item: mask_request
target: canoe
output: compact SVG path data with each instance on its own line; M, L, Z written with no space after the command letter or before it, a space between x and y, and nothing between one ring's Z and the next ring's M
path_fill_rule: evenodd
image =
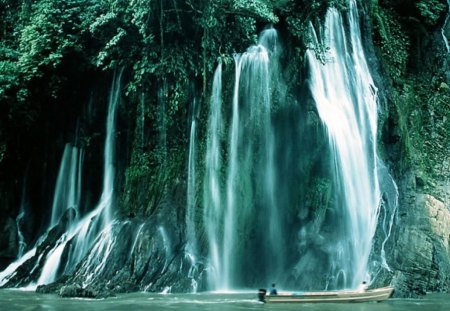
M388 286L386 287L374 289L370 289L363 291L352 290L346 291L330 291L314 292L292 293L281 293L277 295L271 295L267 294L259 299L264 298L263 302L272 303L335 303L368 302L374 301L379 302L387 299L392 295L394 288Z

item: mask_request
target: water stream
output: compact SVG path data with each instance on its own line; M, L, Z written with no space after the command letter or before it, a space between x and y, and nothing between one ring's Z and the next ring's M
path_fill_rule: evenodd
M261 32L258 42L242 53L233 55L234 76L226 81L232 83L224 86L222 79L224 64L220 63L215 71L205 133L205 145L200 141L202 125L194 112L190 117L186 199L184 261L191 264L187 277L191 279L193 293L197 290L197 268L204 264L207 271L209 290L227 291L258 286L264 287L275 281L306 289L356 288L362 281L369 281L373 273L369 267L373 239L381 214L383 234L379 259L381 268L389 269L384 249L390 235L396 211L398 190L387 169L377 157L377 124L378 120L377 91L364 55L355 0L350 0L348 12L342 13L333 8L329 9L323 26L317 29L310 27L311 48L305 53L309 75L306 92L314 102L317 111L308 111L302 106L310 98L289 99L273 96L282 93L283 83L278 61L280 49L277 31L271 27ZM135 263L142 264L141 244L150 242L141 232L146 230L144 223L124 233L132 232L129 245L119 244L117 234L130 223L119 224L114 218L115 194L116 119L121 89L121 71L114 76L109 95L105 133L103 187L98 204L85 215L80 213L81 182L84 150L70 144L66 145L62 158L53 200L51 228L66 218L65 232L46 253L35 259L33 271L41 271L31 287L50 283L63 274L74 274L87 286L103 273L107 277L123 268L113 266L137 260L130 265L132 275ZM173 272L178 243L172 238L173 229L161 223L155 224L156 239L151 246L155 252L163 250L158 263L164 265L158 273ZM166 105L169 82L163 80L158 95L157 119L158 146L165 155L167 151ZM325 129L327 142L322 149L317 140L324 138L301 130L308 128L300 122L311 120L301 114L316 114L320 117L317 128ZM319 175L324 179L330 176L331 201L309 199ZM35 256L36 246L0 274L0 286L12 279L18 266ZM143 94L138 110L138 135L144 147L145 103ZM125 247L128 258L115 261L113 257ZM150 289L154 280L148 280L142 274L141 279ZM309 155L310 151L328 149L322 155ZM203 196L199 196L197 186L202 177ZM176 273L186 273L181 264ZM168 293L174 284L164 284ZM320 187L319 196L325 197L324 190ZM160 170L167 168L164 159ZM221 97L229 90L229 98ZM311 134L312 139L301 139Z
M446 32L449 32L448 25L450 17L450 0L447 0L447 4L448 8L447 14L443 25L441 29L441 33L447 53L450 53L450 46L448 38L446 34Z
M115 74L110 91L108 105L108 111L106 121L106 132L104 152L103 190L97 207L68 230L57 242L54 249L50 251L40 277L36 285L47 284L52 282L56 279L62 253L70 240L70 249L68 258L62 273L71 273L92 246L98 235L109 237L110 228L112 221L112 209L114 202L115 155L115 132L117 109L120 93L122 70L117 74ZM92 253L101 258L100 262L104 262L107 257L105 253L100 251L112 244L111 239L103 238L96 242L95 248L99 251ZM99 267L91 267L91 269L98 271ZM87 262L97 265L97 261ZM103 231L107 231L106 235Z
M222 101L222 63L219 63L215 71L213 81L212 92L210 102L210 111L208 119L208 129L206 147L204 185L203 199L205 211L204 214L204 221L209 244L209 258L211 262L211 267L209 273L209 286L212 288L222 280L220 265L219 243L220 229L217 225L218 221L222 217L221 202L222 198L220 186L222 160L221 155L222 154L221 141L223 134Z
M190 137L188 165L187 197L186 229L187 233L188 246L187 246L189 254L196 254L197 250L196 243L196 225L195 221L196 213L196 151L196 121L193 117L191 124Z
M72 208L77 216L79 216L79 208L81 193L82 167L83 165L83 150L68 143L65 146L58 174L53 198L52 215L49 228L51 228L58 223L66 210Z
M193 274L197 261L198 252L197 245L197 233L196 226L197 228L196 217L197 201L196 178L196 155L197 151L196 132L195 100L194 102L194 112L192 116L189 145L188 160L187 196L186 217L186 232L187 244L185 248L185 256L189 259L191 266L189 276L194 282ZM195 283L194 286L196 288Z
M23 228L25 223L27 210L28 210L27 185L27 172L26 174L23 183L20 208L18 216L16 218L17 231L18 241L18 251L17 258L18 258L22 257L27 246L27 243L23 232Z
M329 9L319 38L316 30L311 26L310 31L313 47L306 52L311 73L309 84L319 115L327 130L332 159L330 168L334 174L336 189L336 217L341 220L335 222L335 230L332 241L334 245L328 249L332 261L329 273L333 287L344 288L355 288L363 281L369 279L368 261L376 228L381 198L379 186L376 149L377 119L377 91L367 65L361 40L356 4L351 0L348 13L343 16L334 8ZM344 18L348 21L349 31L344 28ZM318 49L325 45L325 50Z
M262 253L272 257L272 265L267 267L268 275L274 276L281 265L283 255L279 249L280 233L279 210L276 204L275 196L274 137L271 119L270 58L276 45L276 30L270 27L261 33L258 45L252 46L244 53L234 55L235 71L231 113L228 132L228 140L221 145L223 126L221 111L221 79L221 64L215 73L208 127L208 138L206 160L205 191L204 195L206 206L205 218L210 248L210 261L213 269L214 289L228 290L245 284L244 267L241 259L253 248L261 249ZM257 245L248 245L249 242L245 235L251 234L252 230L268 238L268 243ZM221 148L227 148L227 159L221 159ZM225 173L224 183L220 184L220 169ZM260 215L255 219L254 214Z
M36 261L30 275L36 269L41 269L39 278L30 284L28 288L34 288L38 285L52 283L61 273L66 274L72 272L80 261L94 244L99 234L109 236L102 231L110 232L114 200L115 156L115 132L117 108L120 94L122 70L114 76L109 96L106 129L104 156L103 190L98 205L90 212L74 222L79 213L79 205L81 186L81 176L83 152L69 144L66 145L62 159L55 189L50 230L53 225L64 226L66 232L53 244L44 259L41 254ZM33 258L37 248L34 247L0 274L0 284L4 284L14 276L16 269L28 260ZM104 238L96 242L97 248L102 249L111 245L110 239ZM70 245L66 262L61 262L61 256ZM48 231L39 239L37 246L46 239ZM93 260L91 270L98 269L97 260ZM101 252L93 253L105 260L105 254ZM106 246L98 245L103 242Z

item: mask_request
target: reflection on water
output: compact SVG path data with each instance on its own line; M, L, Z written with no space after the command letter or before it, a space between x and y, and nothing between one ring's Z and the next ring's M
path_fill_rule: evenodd
M393 299L380 303L331 304L261 304L256 299L256 293L222 294L210 294L206 293L196 294L170 294L164 295L160 294L138 293L118 295L117 297L102 300L61 298L57 295L39 294L32 292L16 290L9 290L1 289L0 294L0 302L1 310L65 310L69 311L108 310L150 310L154 311L167 310L199 311L204 310L224 311L245 310L279 310L336 311L415 311L423 310L438 311L450 311L450 294L437 294L429 295L421 299Z

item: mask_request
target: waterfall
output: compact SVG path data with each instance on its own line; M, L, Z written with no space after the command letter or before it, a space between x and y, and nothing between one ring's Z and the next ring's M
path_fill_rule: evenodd
M222 136L223 124L221 109L222 109L222 63L220 62L215 71L213 81L212 92L210 102L210 110L207 127L208 129L207 136L205 162L204 189L204 193L203 200L205 208L204 217L204 222L209 243L209 256L211 264L213 270L209 274L209 286L212 288L219 283L220 278L219 271L222 271L220 267L220 259L218 239L220 233L218 220L221 218L221 194L220 183L221 155L222 152L220 142Z
M114 77L112 86L110 91L106 128L106 134L104 152L104 164L103 189L99 206L104 206L103 219L104 223L104 227L109 225L112 220L112 210L114 189L115 171L116 138L115 140L116 131L117 107L119 102L121 82L121 78L123 70L121 70L117 77Z
M21 258L24 254L25 249L27 248L27 244L22 230L24 223L26 212L28 208L27 195L27 172L23 181L21 201L19 213L17 217L16 216L16 221L18 241L18 251L17 258Z
M172 248L170 240L167 234L166 230L163 226L159 226L158 228L158 232L159 232L163 241L164 248L165 254L165 261L164 266L161 273L165 272L165 271L167 268L169 263L168 260L172 255L171 250Z
M384 237L381 244L380 255L380 267L385 269L391 271L386 259L385 246L391 234L393 225L397 214L398 202L399 193L398 188L395 182L384 163L380 159L378 162L378 174L380 182L380 190L383 196L383 203L380 209L380 214L378 218L379 226L381 225L382 231Z
M196 130L195 101L194 101L191 125L190 132L190 136L188 166L187 189L186 223L186 231L187 239L188 243L185 250L186 256L190 259L192 266L195 266L197 253L196 218L196 147L197 149L196 140Z
M364 54L359 26L359 22L355 0L350 0L349 11L345 16L349 31L344 28L345 23L340 13L334 7L328 10L322 31L323 37L321 41L311 25L310 33L316 53L310 48L306 54L311 73L309 86L320 117L327 130L332 157L331 169L335 176L336 192L336 219L332 245L328 250L332 262L329 273L335 287L354 288L368 277L368 260L371 250L373 237L376 229L380 203L380 192L377 171L376 138L377 130L377 90L372 79ZM321 45L327 47L326 51L316 52Z
M46 260L39 278L36 285L47 284L55 281L57 277L58 269L59 268L62 254L67 243L67 236L65 233L58 241L56 245L48 254Z
M24 255L13 262L4 270L0 272L0 287L6 285L9 280L15 276L16 272L16 271L20 266L28 261L28 260L36 255L36 247L34 247L34 248L25 253Z
M450 47L448 39L445 33L448 25L448 23L450 16L450 0L447 0L447 4L448 8L447 14L443 25L441 29L441 32L443 39L445 47L446 47L447 53L450 53Z
M37 245L45 241L48 232L57 225L63 226L62 230L69 230L59 238L54 246L48 252L38 280L36 284L46 284L52 282L56 279L60 263L61 256L68 241L67 236L75 229L71 227L73 221L79 214L79 205L81 194L81 178L83 154L82 150L66 143L59 169L54 194L50 224L47 232L38 240ZM21 211L17 218L19 239L19 253L18 260L14 262L4 271L0 277L0 283L4 284L13 277L17 268L35 255L36 251L36 246L24 255L24 241L23 236L20 230L21 224L25 211L25 185L24 187ZM33 269L37 268L38 265L41 260L42 253ZM29 284L33 288L33 284ZM72 232L71 236L75 235Z
M54 247L48 254L40 276L36 285L47 284L53 282L58 276L58 272L69 273L73 271L77 265L90 249L93 245L100 233L102 238L95 244L95 248L99 251L92 253L102 262L106 261L105 252L99 250L109 249L113 241L109 234L112 221L112 213L114 189L115 166L115 132L117 109L119 101L122 71L117 74L115 74L109 96L107 117L106 122L106 131L104 155L103 190L97 207L75 224L70 227L68 231L59 238ZM62 255L68 245L70 245L70 249L64 267L60 267ZM95 259L88 262L96 265ZM94 271L98 271L98 267L91 267ZM70 153L73 158L73 149Z
M61 161L55 188L52 209L52 214L50 224L50 228L56 225L59 221L61 217L67 209L73 208L76 214L79 215L79 207L81 192L82 168L83 154L83 150L73 146L68 143L65 147Z
M88 255L84 258L79 267L77 267L77 274L83 275L83 285L84 287L90 284L102 273L105 268L112 251L115 246L117 239L117 235L113 234L112 230L114 225L112 223L103 229L95 240L90 242L93 243L92 250L90 250Z
M49 230L59 224L64 225L65 229L70 231L73 222L80 212L79 207L81 192L81 186L83 150L75 147L68 143L65 147L62 158L55 187L52 209L52 215ZM63 234L54 247L48 254L40 276L36 284L47 284L55 281L60 263L62 254L65 248L67 241L67 234Z
M217 68L214 79L210 113L208 121L208 133L204 198L205 202L205 222L210 246L211 280L213 288L223 290L246 286L249 283L244 272L251 267L259 254L271 258L271 265L265 265L261 262L261 276L269 278L275 276L281 264L283 255L280 249L280 217L275 198L274 136L271 120L271 72L270 59L275 53L277 34L272 27L261 33L258 45L252 46L244 53L234 55L235 74L228 142L225 143L228 148L225 171L225 184L220 185L221 151L222 120L221 111L221 64ZM224 195L220 194L224 188ZM264 237L265 241L259 237Z
M25 212L23 207L21 207L19 214L16 219L16 224L18 229L17 233L18 237L18 243L19 245L17 257L18 258L22 257L27 246L23 233L21 229L21 223L24 221L25 217Z

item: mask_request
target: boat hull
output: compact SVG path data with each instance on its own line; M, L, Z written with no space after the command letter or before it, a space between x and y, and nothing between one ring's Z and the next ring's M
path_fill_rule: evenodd
M382 288L372 289L364 291L336 291L314 292L307 292L299 294L290 294L268 295L265 296L265 302L270 303L328 303L326 302L335 303L369 302L372 301L379 302L388 299L392 294L394 289L391 287L384 287Z

